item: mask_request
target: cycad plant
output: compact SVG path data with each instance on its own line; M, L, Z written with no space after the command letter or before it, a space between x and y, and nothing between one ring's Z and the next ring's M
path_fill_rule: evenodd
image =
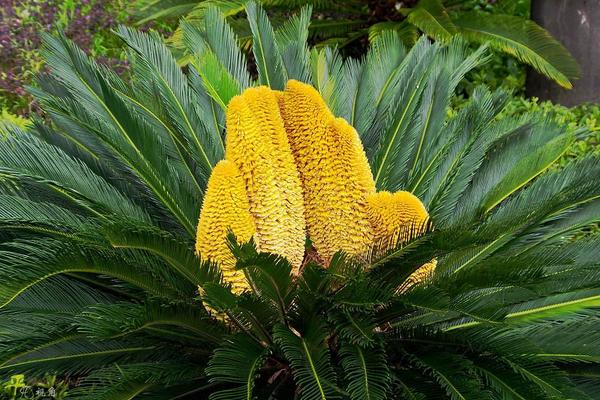
M445 43L457 36L461 37L472 43L488 44L493 49L510 55L527 64L565 88L571 88L573 79L579 78L579 68L574 58L549 32L529 19L513 15L476 11L472 0L411 0L405 1L377 0L259 0L269 12L276 28L286 20L291 10L297 10L306 5L314 7L316 14L309 31L311 40L320 45L336 45L341 48L355 47L367 37L372 41L383 31L395 30L404 44L409 47L414 45L421 33ZM201 22L211 7L216 7L228 18L244 45L251 43L252 36L245 13L247 0L138 0L135 4L135 12L140 16L138 22L142 24L152 20L181 17L190 22ZM180 28L173 37L174 43L181 44L182 33ZM515 0L507 0L503 2L509 4Z
M448 118L447 108L454 89L466 72L485 61L484 49L470 53L460 40L444 45L421 39L407 52L396 31L382 32L363 60L343 59L334 49L309 50L306 44L310 15L306 8L275 34L265 12L253 2L247 6L258 76L253 80L232 30L215 8L208 10L203 26L184 25L186 47L192 61L183 71L158 35L123 28L118 32L129 48L130 83L90 59L65 37L46 37L45 56L50 70L32 90L48 116L26 131L7 126L0 147L0 376L55 374L73 384L69 397L75 399L472 399L598 399L600 365L598 237L585 235L585 227L600 219L600 159L591 156L558 169L551 167L575 138L539 116L497 119L508 94L479 88L458 114Z

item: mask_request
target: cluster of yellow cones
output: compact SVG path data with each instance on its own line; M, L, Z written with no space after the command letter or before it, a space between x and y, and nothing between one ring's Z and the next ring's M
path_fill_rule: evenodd
M365 257L383 242L392 247L402 240L402 231L423 230L428 217L426 209L417 197L407 192L376 192L374 180L360 139L354 128L341 118L335 118L317 91L309 85L291 79L283 92L263 87L250 88L229 102L226 119L227 133L225 158L216 165L209 180L198 225L196 248L201 257L219 263L225 281L230 284L234 293L239 294L249 289L244 273L235 269L235 259L228 246L227 235L231 231L241 244L253 238L259 251L273 253L286 257L292 265L294 273L298 274L304 260L306 236L310 238L321 262L326 267L334 254L340 250L353 257ZM405 288L427 277L435 267L434 261L418 269L404 284Z

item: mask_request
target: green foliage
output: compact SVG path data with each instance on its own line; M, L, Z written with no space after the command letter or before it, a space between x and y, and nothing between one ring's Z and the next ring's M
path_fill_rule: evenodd
M465 80L461 82L457 90L460 96L454 99L460 104L469 97L478 86L484 85L492 89L504 89L510 92L513 96L524 97L526 84L526 67L508 55L491 50L493 56L489 60L485 65L474 69L467 74Z
M572 88L571 80L576 79L579 75L579 68L576 62L566 49L552 37L549 33L534 22L517 17L501 15L487 15L476 13L465 13L457 14L454 21L463 36L474 42L487 43L492 47L515 57L519 60L531 66L541 73L549 77L565 88Z
M2 26L3 44L0 50L2 73L0 73L0 108L16 114L28 115L39 110L26 91L26 87L31 84L35 75L44 69L44 60L40 53L41 33L63 31L89 54L107 64L121 70L125 68L121 55L122 46L118 38L110 33L111 28L130 19L124 11L124 0L92 0L88 1L70 0L46 1L30 0L5 1L0 4L0 25Z
M234 33L217 9L207 9L204 25L185 25L186 55L193 61L182 70L158 34L119 29L132 68L130 82L95 62L64 36L45 36L44 56L49 67L34 94L49 117L23 129L8 124L0 151L0 375L4 382L16 373L38 378L50 373L73 382L68 398L97 400L190 398L357 399L590 399L599 398L600 322L600 237L585 234L588 226L600 220L600 158L593 154L553 169L551 161L567 152L579 131L565 128L543 113L516 114L506 110L508 93L477 87L468 102L448 116L454 92L464 75L487 60L485 47L474 51L455 37L445 44L422 38L408 51L399 32L387 30L376 37L364 59L344 59L336 48L307 48L309 9L271 33L264 11L254 3L249 8L253 38L252 57L276 60L262 65L258 82L252 79ZM229 97L260 83L279 85L291 76L315 86L334 112L357 127L380 190L409 190L423 200L433 220L424 235L359 261L337 254L327 268L310 262L293 278L288 260L256 251L252 242L231 247L252 288L239 296L231 292L214 264L200 260L194 251L195 227L210 170L223 156L224 114ZM438 265L432 277L408 289L398 290L409 275L434 258Z
M386 355L383 348L380 344L374 349L366 349L356 345L346 344L340 348L341 363L349 382L347 390L352 400L365 399L375 400L378 399L385 399L389 389L390 376L387 364L385 360Z
M289 10L309 5L315 8L318 18L313 23L310 30L311 38L322 45L337 45L341 47L350 47L360 42L361 37L368 36L371 41L384 30L396 30L404 43L410 46L414 43L419 31L438 41L445 42L458 35L474 43L485 43L499 52L512 56L522 63L528 64L563 87L572 88L571 81L579 76L578 65L569 52L544 29L528 19L528 2L523 0L517 1L501 1L492 6L487 1L451 0L421 0L413 2L377 2L356 0L341 2L329 0L312 1L308 0L263 0L258 1L271 12L274 27L282 24L289 15ZM271 27L262 27L260 35L256 35L257 23L255 13L251 8L247 16L243 14L245 1L204 0L200 1L180 0L149 1L140 0L141 23L156 19L184 16L190 21L202 21L210 7L216 7L238 27L238 33L246 40L250 38L246 33L249 24L255 36L262 39L260 46L267 52L270 45ZM261 64L261 52L254 51L258 54L257 64L259 73L263 75L265 66ZM175 43L181 44L181 34L175 33L174 38Z
M332 399L340 399L340 394L335 384L336 380L335 372L331 364L328 346L326 341L328 332L318 319L314 318L307 322L302 332L294 331L285 326L277 325L273 331L273 338L276 344L281 350L284 356L289 362L295 382L298 386L303 400Z
M22 129L27 128L30 123L29 119L11 113L4 108L0 110L0 136L7 134L10 126L16 126Z
M206 370L206 374L210 377L210 381L216 383L234 384L236 387L214 392L210 396L210 400L229 399L235 398L251 400L254 396L254 381L259 374L259 370L265 357L265 349L249 337L241 334L237 334L226 339L221 347L216 349Z
M600 106L593 104L585 104L570 108L552 103L548 101L541 102L536 98L527 99L522 97L516 97L509 102L502 115L524 115L533 113L546 115L569 131L577 135L578 140L575 141L561 160L561 165L565 165L571 159L584 157L589 154L599 154L600 150Z
M421 0L413 10L408 14L407 20L423 32L427 32L428 35L437 40L446 41L450 39L455 34L457 30L441 0Z

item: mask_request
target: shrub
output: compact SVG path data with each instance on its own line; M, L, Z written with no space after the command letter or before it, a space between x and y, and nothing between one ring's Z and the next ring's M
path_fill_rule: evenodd
M511 115L515 116L535 113L545 115L562 126L568 131L576 134L579 140L576 140L561 160L561 165L566 165L572 158L584 158L590 154L600 154L600 106L595 104L585 104L570 108L555 104L549 101L545 101L541 102L536 98L527 99L522 97L516 97L511 100L501 115Z
M2 70L0 74L0 108L4 108L12 113L27 114L31 111L31 97L27 96L26 86L31 83L33 76L42 70L43 63L39 53L41 41L40 32L54 32L58 29L64 29L67 35L83 48L88 49L91 54L102 61L117 67L120 63L118 59L120 51L115 49L116 44L107 33L108 28L115 24L113 0L89 0L73 1L69 0L53 1L27 0L23 1L3 0L0 3L0 54Z

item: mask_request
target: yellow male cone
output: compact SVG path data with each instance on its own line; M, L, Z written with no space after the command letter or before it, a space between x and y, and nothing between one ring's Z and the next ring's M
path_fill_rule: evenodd
M375 192L375 185L361 141L355 129L341 118L335 118L317 91L309 85L290 79L283 94L279 99L281 111L290 145L302 183L307 228L309 236L320 257L327 265L336 251L341 250L352 256L362 256L367 252L373 241L373 234L367 215L366 196Z
M367 196L368 210L368 216L374 231L374 243L376 247L382 247L384 250L395 246L400 242L404 242L424 233L426 229L429 216L425 207L419 199L410 192L402 191L392 193L385 191ZM399 289L400 292L404 292L417 283L427 279L433 272L437 264L437 260L433 260L423 265L409 276Z
M291 80L282 94L264 87L250 88L230 101L227 112L226 160L217 164L209 181L198 227L197 250L202 257L215 261L221 266L225 281L232 284L234 293L241 293L249 287L243 272L235 270L235 260L225 240L230 229L242 243L254 237L258 250L282 255L290 260L296 274L303 260L306 228L320 259L327 264L336 251L341 250L352 256L365 257L373 246L388 248L423 233L429 215L418 198L407 192L375 192L375 184L358 134L344 119L334 117L317 91L309 85ZM409 277L401 289L406 290L416 282L426 278L435 269L435 260L422 267Z
M430 278L434 271L437 266L437 260L435 259L420 267L409 276L402 284L398 289L398 293L404 293L413 286Z
M428 218L428 214L426 209L419 199L410 192L402 191L394 193L383 191L367 196L368 210L368 216L374 231L374 241L376 245L386 245L390 247L395 246L397 240L404 241L408 240L423 233L425 229ZM385 243L387 239L390 243Z
M240 243L248 242L256 232L254 221L249 211L249 205L244 182L238 170L233 163L223 160L216 165L209 180L202 207L197 232L196 250L203 259L215 262L219 265L223 274L224 281L231 284L233 293L240 294L249 288L243 271L235 270L236 260L228 246L227 237L230 230Z
M258 250L281 255L288 259L297 273L303 259L306 239L304 205L299 174L295 164L279 109L277 94L265 86L248 89L231 100L228 106L226 118L227 127L226 158L237 166L243 178L248 196L250 211L256 226L256 242Z

